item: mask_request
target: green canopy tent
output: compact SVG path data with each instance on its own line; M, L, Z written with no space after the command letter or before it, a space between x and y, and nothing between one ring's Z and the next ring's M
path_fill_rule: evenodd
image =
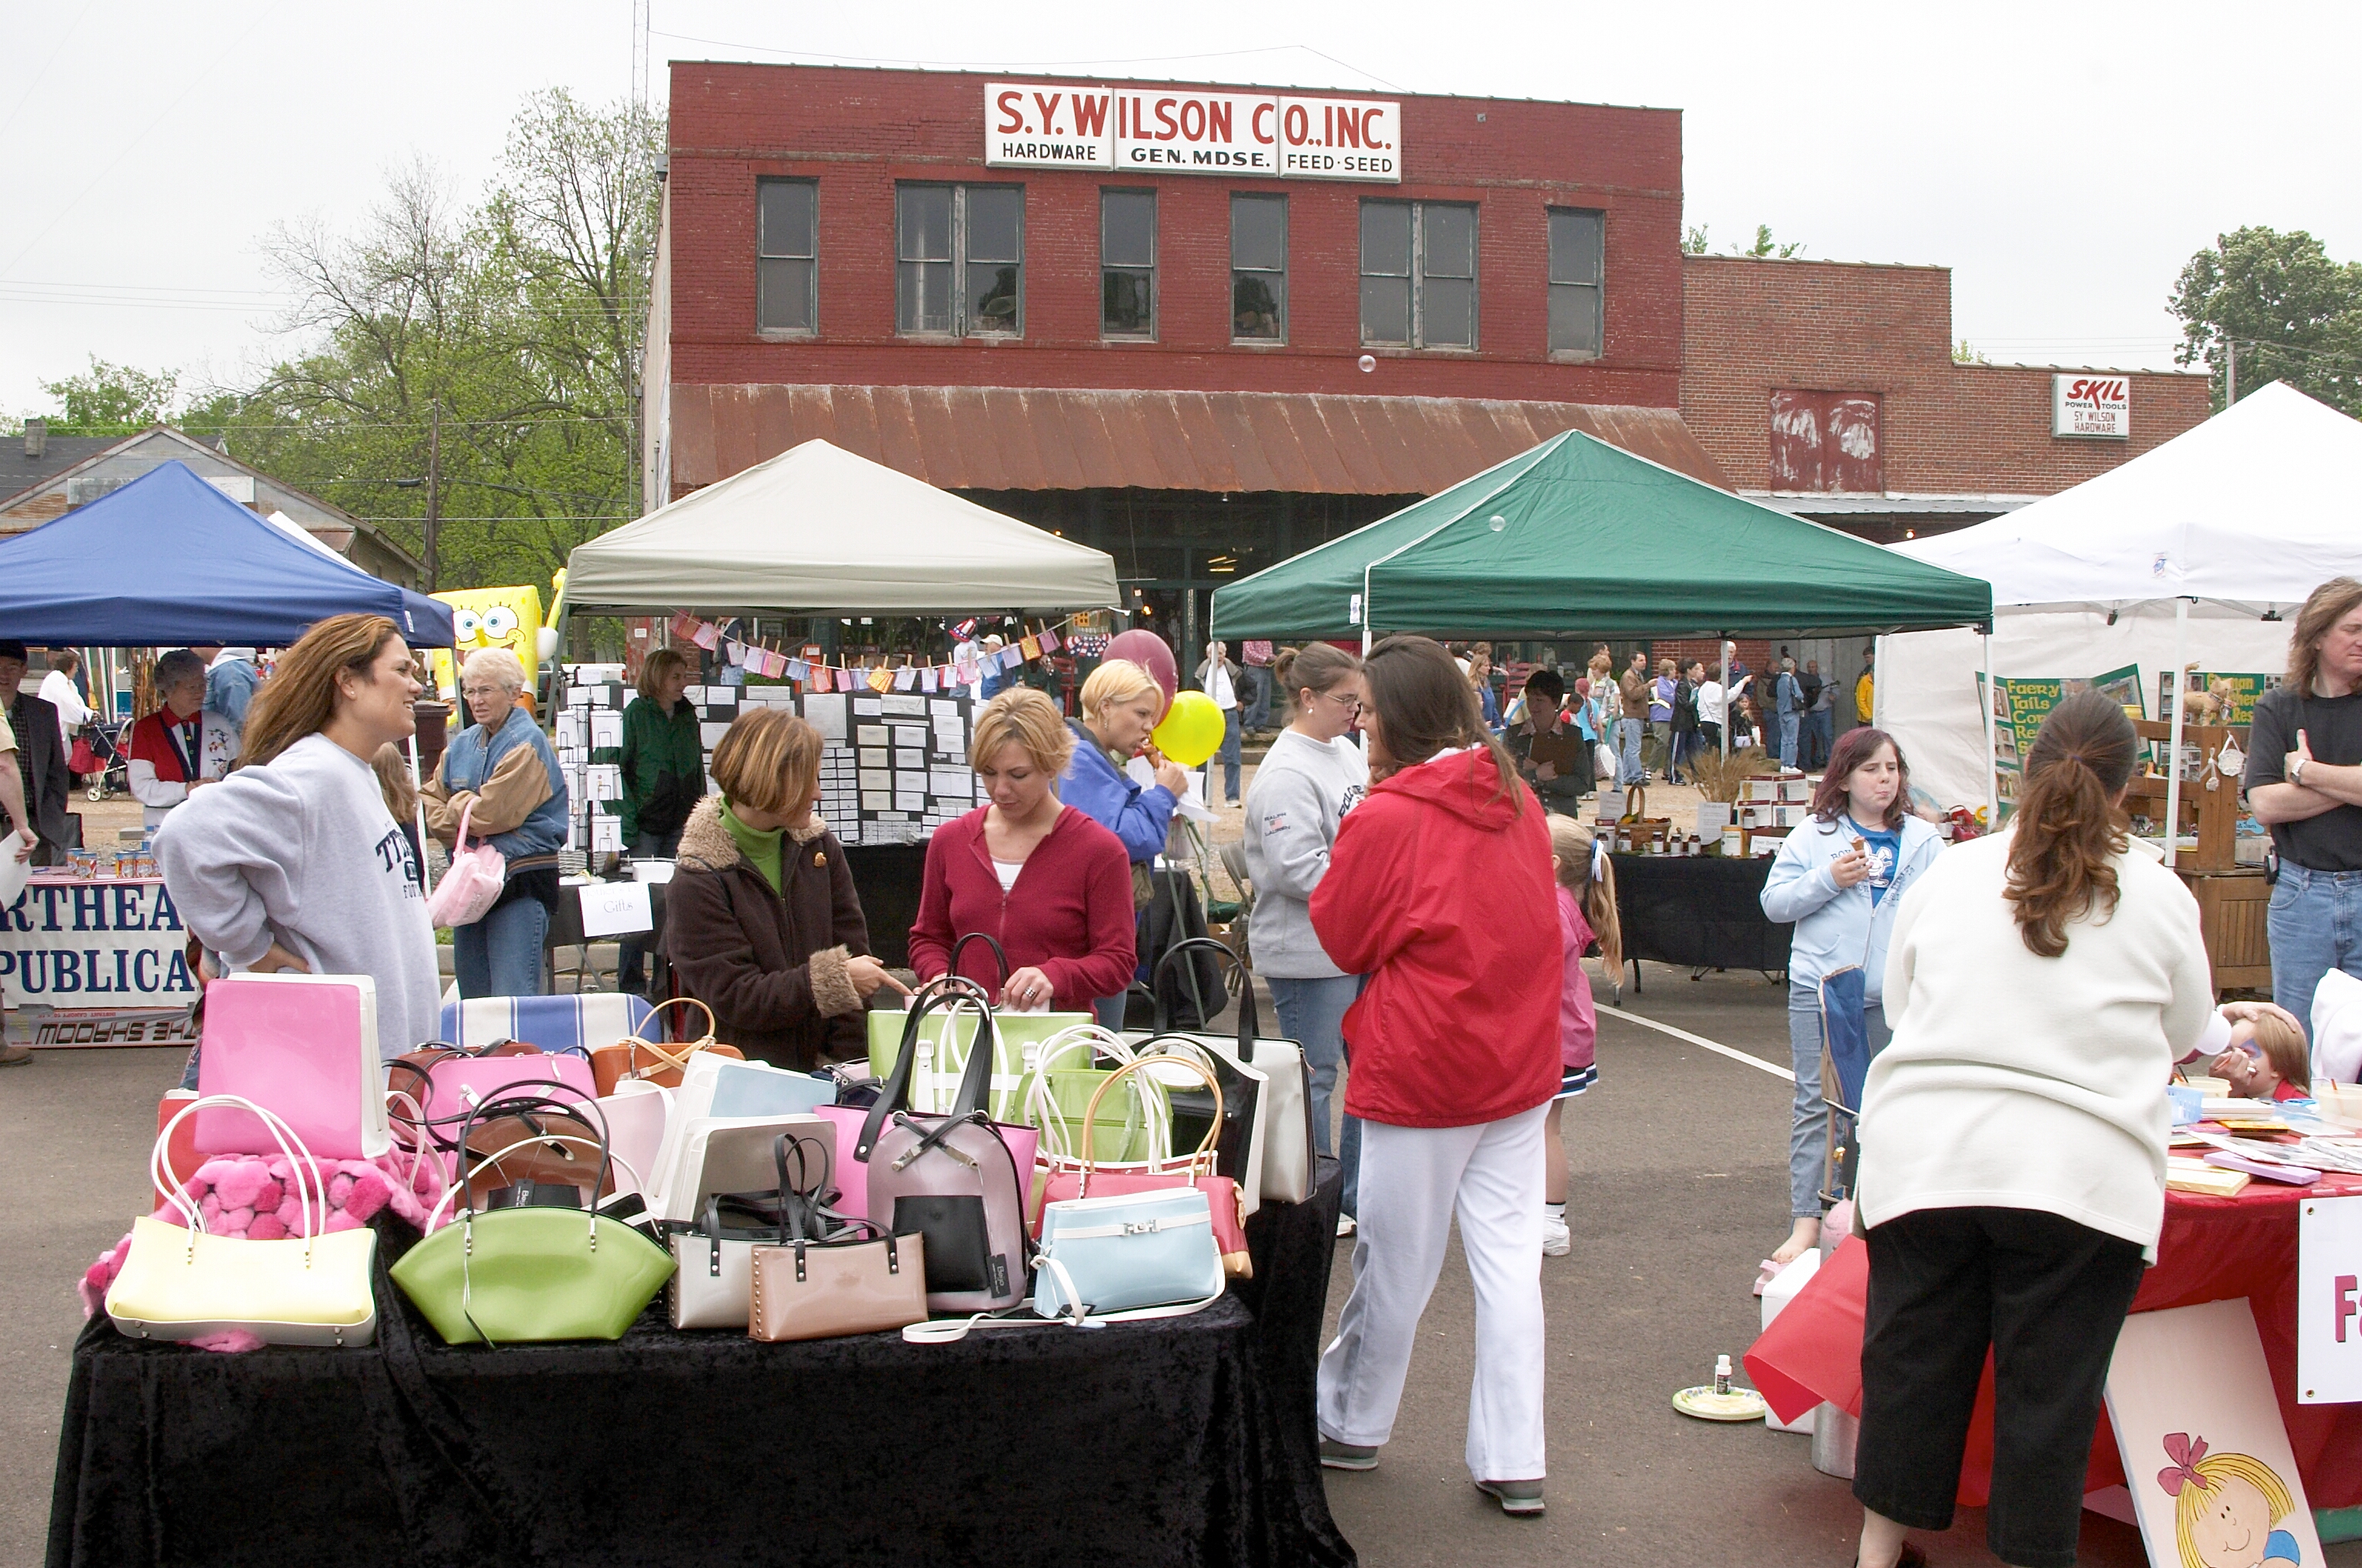
M1590 636L1773 635L1822 635L1989 624L1991 586L1726 492L1577 431L1568 431L1396 513L1215 591L1210 633L1220 639L1345 639L1401 631L1520 641Z

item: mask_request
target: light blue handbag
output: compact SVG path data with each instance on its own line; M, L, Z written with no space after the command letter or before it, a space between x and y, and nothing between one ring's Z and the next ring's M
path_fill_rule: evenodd
M748 1117L805 1114L835 1101L836 1085L833 1078L789 1071L759 1063L724 1060L719 1064L709 1114L715 1117Z
M1041 1318L1067 1320L1081 1327L1098 1321L1187 1315L1218 1300L1225 1289L1225 1273L1205 1192L1192 1186L1125 1195L1061 1200L1044 1206L1033 1302Z

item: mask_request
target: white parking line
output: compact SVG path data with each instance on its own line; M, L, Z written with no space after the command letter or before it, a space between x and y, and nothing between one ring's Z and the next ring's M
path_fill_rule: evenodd
M1792 1070L1779 1066L1746 1053L1679 1028L1611 1006L1596 1009L1597 1015L1603 1018L1613 1017L1672 1036L1793 1083L1795 1077Z

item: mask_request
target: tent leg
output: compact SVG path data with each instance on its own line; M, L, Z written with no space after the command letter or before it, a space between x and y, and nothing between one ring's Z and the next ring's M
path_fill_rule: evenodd
M1731 731L1736 721L1737 707L1730 695L1730 664L1731 644L1727 636L1719 638L1720 681L1724 696L1724 720L1718 728L1722 760L1727 764L1729 754Z
M1992 631L1989 624L1981 635L1983 674L1984 678L1981 697L1984 752L1987 772L1986 832L1997 831L1999 823L1998 796L1998 769L1995 753L1994 707L1996 689Z
M407 761L414 795L414 823L418 844L419 873L423 885L426 877L426 846L428 840L424 807L417 739L414 729L407 743Z
M2164 846L2168 869L2178 867L2179 811L2184 714L2186 706L2183 668L2186 657L2187 625L2190 599L2179 596L2175 602L2175 628L2170 678L2168 689L2172 692L2172 711L2169 734Z

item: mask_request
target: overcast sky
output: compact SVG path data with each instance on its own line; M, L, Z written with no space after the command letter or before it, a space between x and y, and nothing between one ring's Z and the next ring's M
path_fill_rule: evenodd
M2353 128L2351 72L2362 49L2362 6L1859 6L1491 5L1200 4L1138 6L792 6L652 0L652 95L662 99L666 58L995 67L1647 105L1684 110L1686 213L1722 248L1764 222L1818 259L1944 263L1953 267L1957 332L1999 360L2165 367L2177 330L2163 306L2180 264L2219 232L2245 224L2311 229L2340 260L2362 257L2362 137ZM9 175L0 217L0 412L41 412L40 382L75 372L89 357L182 371L184 386L241 380L281 351L257 239L273 222L318 215L336 225L365 210L387 169L422 152L467 196L490 174L518 100L548 84L602 100L633 91L631 0L411 0L398 7L223 0L198 6L146 0L61 0L13 15L0 61L0 142Z

